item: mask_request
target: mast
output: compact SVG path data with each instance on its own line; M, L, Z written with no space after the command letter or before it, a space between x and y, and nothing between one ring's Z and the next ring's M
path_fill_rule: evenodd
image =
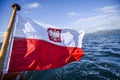
M12 9L13 7L13 11L10 19L6 33L3 41L0 53L0 71L2 71L5 58L5 56L6 54L9 41L11 32L12 32L12 28L14 23L15 15L16 17L16 12L20 10L20 6L18 4L14 3L13 2Z

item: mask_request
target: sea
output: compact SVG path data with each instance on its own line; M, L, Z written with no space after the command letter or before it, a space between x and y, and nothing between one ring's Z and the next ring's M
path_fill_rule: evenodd
M85 34L83 41L83 47L82 47L85 53L85 54L81 60L76 62L72 62L60 68L54 69L45 70L37 71L22 72L25 78L25 80L120 80L120 30L115 30L117 31L102 31L89 34ZM1 42L0 45L1 47Z

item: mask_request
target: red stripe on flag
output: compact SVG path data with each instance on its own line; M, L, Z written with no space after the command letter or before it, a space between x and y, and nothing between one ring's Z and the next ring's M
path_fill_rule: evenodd
M56 45L45 41L43 40L31 39L19 38L15 38L13 44L13 45L10 61L8 72L18 72L22 71L37 70L42 70L46 69L57 68L62 66L73 61L77 61L81 59L84 54L84 53L81 48L69 47Z

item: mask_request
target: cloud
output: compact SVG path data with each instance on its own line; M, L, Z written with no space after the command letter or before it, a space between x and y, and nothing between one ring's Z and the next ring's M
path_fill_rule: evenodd
M120 18L119 11L118 7L120 7L116 5L114 6L108 6L100 8L95 9L93 12L94 13L96 13L96 15L83 18L81 18L77 20L76 20L70 25L75 27L74 28L74 29L79 30L83 30L89 33L91 32L95 32L99 30L106 30L110 29L108 30L113 29L120 29Z
M70 12L67 14L68 16L69 17L77 16L79 14L74 12Z
M4 36L5 34L5 32L0 32L0 36Z
M37 8L41 7L40 3L36 2L32 2L34 3L30 3L25 6L27 8Z
M101 22L98 20L105 20L103 19L107 17L112 14L103 14L105 15L91 16L93 17L82 18L78 20L76 20L73 24L77 25L77 24L81 23L82 24L85 22L87 22L87 24L85 23L84 25L88 25L88 27L90 23L91 25L91 21L97 22ZM95 25L97 24L92 24Z
M102 14L104 15L93 16L85 18L80 18L82 19L76 20L77 21L73 22L73 26L76 26L73 28L76 28L78 30L85 30L87 32L94 32L100 30L116 29L120 29L120 16L119 15L109 14Z
M0 44L2 42L4 38L5 32L0 32Z
M98 27L97 30L103 30L103 27Z
M108 6L100 8L96 8L95 11L97 11L105 13L113 13L119 11L117 10L118 6L119 5L114 5L116 6Z

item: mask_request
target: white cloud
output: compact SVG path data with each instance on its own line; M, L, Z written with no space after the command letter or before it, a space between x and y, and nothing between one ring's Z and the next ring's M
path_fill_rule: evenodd
M86 18L82 18L78 20L76 20L73 24L74 27L75 25L74 29L76 27L77 30L84 30L88 32L94 32L99 30L114 29L120 29L120 16L119 15L107 14L103 14L105 15L94 16Z
M99 12L110 13L117 12L118 10L117 11L118 6L116 5L114 6L108 6L100 8L96 8L95 11L101 11Z
M32 2L34 3L30 3L25 6L28 8L37 8L41 7L40 3L36 2Z
M69 12L68 15L70 16L74 16L78 14L74 12L73 12Z
M97 30L103 30L103 27L98 27Z
M72 24L76 24L75 25L80 23L83 24L85 22L87 22L87 24L85 23L87 25L91 24L91 21L98 22L100 21L98 20L103 20L104 18L109 16L110 15L112 14L106 14L104 15L92 16L93 17L82 18L78 20L77 20ZM94 24L93 23L93 25L94 25Z
M0 32L0 36L4 36L5 34L5 32Z
M68 15L68 17L77 16L79 14L74 12L70 12L66 15Z
M0 32L0 44L2 42L4 38L5 32Z
M100 30L116 29L120 29L120 20L119 9L116 9L120 6L108 6L101 8L97 8L95 12L94 10L94 13L98 13L94 16L87 17L85 18L81 18L75 21L70 25L75 27L74 28L74 29L79 30L83 30L87 32L94 32Z

